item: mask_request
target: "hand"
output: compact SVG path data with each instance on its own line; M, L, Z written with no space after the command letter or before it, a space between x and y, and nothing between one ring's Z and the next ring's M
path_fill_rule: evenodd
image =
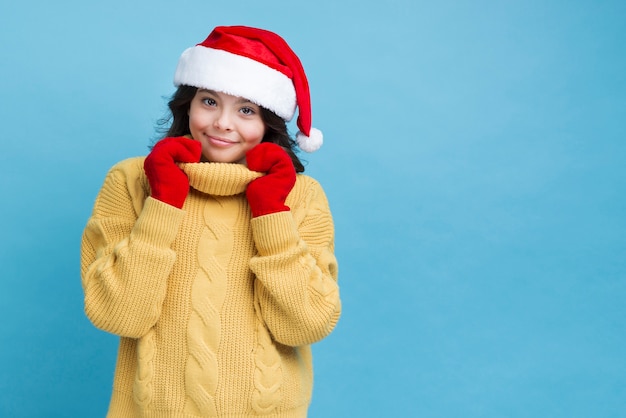
M285 200L295 184L296 178L296 172L292 160L285 150L275 143L261 143L246 153L247 166L250 170L267 173L265 175L252 181L247 188L246 193L253 217L284 211L290 211L289 207L285 206Z
M178 162L199 162L201 155L201 142L183 137L168 137L156 143L149 155L145 158L144 169L150 185L152 197L166 203L181 209L189 192L189 181L186 175L176 164Z

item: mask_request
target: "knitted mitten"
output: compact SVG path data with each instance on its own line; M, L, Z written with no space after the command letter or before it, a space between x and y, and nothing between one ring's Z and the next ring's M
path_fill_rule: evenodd
M199 162L201 155L201 143L191 139L183 137L168 137L156 143L149 155L145 158L144 169L150 185L152 197L163 202L181 209L189 191L189 182L187 176L176 164L178 162Z
M295 184L296 178L296 173L291 159L287 152L278 145L273 143L261 143L250 150L246 155L247 166L251 170L267 174L252 181L247 188L246 193L253 217L284 211L290 211L289 207L285 206L285 200Z

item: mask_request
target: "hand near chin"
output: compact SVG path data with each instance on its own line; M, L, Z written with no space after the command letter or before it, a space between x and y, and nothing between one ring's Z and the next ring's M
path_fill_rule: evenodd
M285 150L275 143L261 143L246 153L246 164L250 170L267 173L265 175L252 181L247 187L246 194L253 216L256 217L278 212L291 210L285 203L286 199L296 182L296 172L292 160Z
M144 169L150 185L152 197L163 202L181 209L189 192L189 182L187 176L176 164L182 162L188 163L200 161L202 148L200 142L184 137L168 137L157 142L150 153L146 158L144 164Z

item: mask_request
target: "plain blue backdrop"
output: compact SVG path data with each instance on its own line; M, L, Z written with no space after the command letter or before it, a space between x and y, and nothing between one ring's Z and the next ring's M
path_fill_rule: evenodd
M172 88L172 77L180 52L203 39L215 25L245 24L274 30L286 38L302 59L312 88L313 124L325 133L326 143L316 154L306 155L307 171L323 183L335 215L344 314L334 334L315 346L316 380L310 417L425 417L429 418L488 417L626 417L626 2L562 0L490 1L470 0L308 1L109 1L105 2L24 0L0 3L0 113L2 144L0 155L0 417L103 417L110 395L117 339L94 328L83 314L79 269L80 236L106 172L117 160L146 153Z

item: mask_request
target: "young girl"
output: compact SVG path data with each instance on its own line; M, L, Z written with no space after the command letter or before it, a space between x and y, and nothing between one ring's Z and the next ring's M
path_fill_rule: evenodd
M121 337L108 417L305 417L312 393L312 363L310 345L328 335L337 324L341 308L337 279L333 222L323 190L315 180L300 173L305 170L294 152L296 144L288 135L285 122L292 118L298 106L298 146L310 152L321 146L321 133L312 128L308 83L300 61L281 37L265 30L239 26L215 28L205 41L183 52L173 79L178 88L169 104L172 113L171 126L165 138L156 143L147 157L132 158L118 163L108 173L84 232L81 250L81 271L86 313L95 326Z

